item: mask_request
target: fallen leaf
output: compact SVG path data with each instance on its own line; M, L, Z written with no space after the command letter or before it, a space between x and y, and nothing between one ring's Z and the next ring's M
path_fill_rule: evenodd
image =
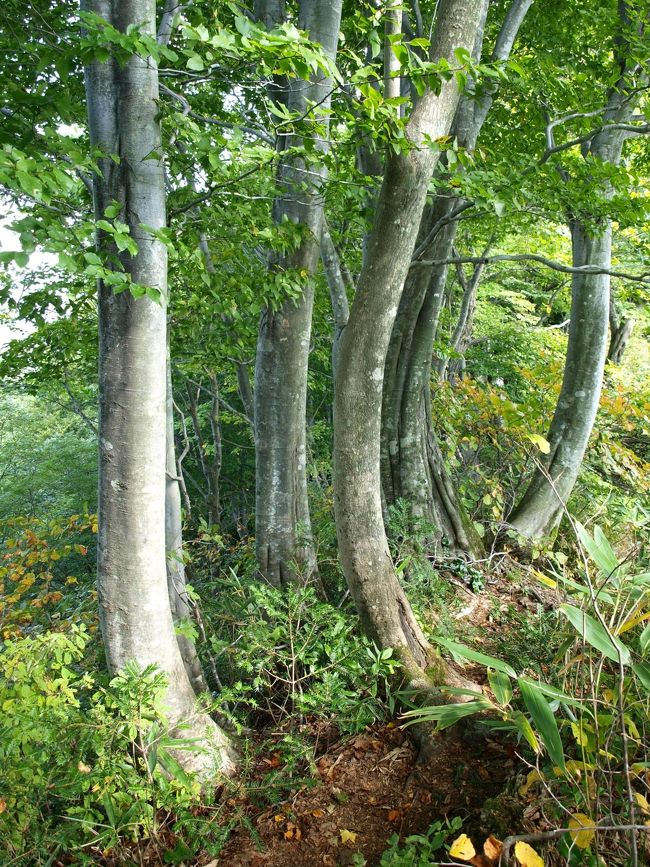
M523 867L544 867L544 861L530 845L521 841L515 844L515 855L517 859Z
M486 857L493 862L498 862L501 857L503 846L502 842L493 836L491 834L484 842L483 850Z
M641 793L635 792L634 797L637 804L645 814L650 814L650 805L648 801Z
M284 814L280 813L281 814L277 814L273 817L276 823L280 823L284 821L286 817Z
M568 827L575 830L570 831L570 835L576 846L581 849L587 849L595 835L595 830L576 830L582 828L594 826L594 822L591 818L584 814L576 813L571 818L568 823Z
M316 810L312 810L311 815L316 818L321 818L325 816L325 812L321 809L314 809Z
M398 810L390 810L387 817L390 822L398 821L401 817L401 812Z
M454 840L450 848L449 853L451 857L456 858L460 860L469 862L476 854L475 848L467 835L462 834Z
M532 769L528 774L526 779L526 783L519 788L518 792L521 797L526 797L530 788L536 783L544 779L543 775L536 769Z
M354 844L356 841L357 833L346 829L340 829L339 832L340 836L341 844Z

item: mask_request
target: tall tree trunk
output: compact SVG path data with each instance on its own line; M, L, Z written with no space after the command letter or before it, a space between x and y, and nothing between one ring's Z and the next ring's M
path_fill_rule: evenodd
M279 223L287 219L306 229L305 236L297 249L272 265L281 270L291 269L304 276L304 288L300 299L287 301L277 311L266 307L261 316L255 368L256 528L256 551L261 576L276 586L309 579L317 568L312 538L307 491L306 458L306 429L307 374L314 293L313 280L318 264L323 208L320 190L325 171L318 165L306 165L304 158L286 156L282 162L278 178L281 194L274 204L274 220ZM342 0L325 3L314 0L300 0L299 24L332 60L336 55ZM326 151L330 80L320 72L309 82L292 80L289 84L288 108L302 116L311 102L319 107L313 111L324 133L316 150ZM302 138L296 134L283 137L281 152L300 145ZM275 11L258 9L265 21L281 11L279 7Z
M340 555L345 575L364 627L380 646L395 648L413 685L430 686L432 679L426 671L435 658L402 589L391 560L382 517L380 466L380 436L383 376L390 337L418 233L429 183L439 156L424 145L425 135L435 139L448 134L460 97L454 80L443 83L439 97L427 91L415 106L405 131L412 147L407 154L389 154L377 207L376 216L350 317L343 334L335 386L334 445L335 510ZM456 48L472 49L480 12L474 0L440 0L432 46L433 57L452 59Z
M479 556L483 548L481 540L464 508L442 457L431 414L430 387L433 344L443 303L448 265L438 265L429 270L414 267L408 275L391 336L383 390L382 449L382 479L384 496L389 504L402 497L407 500L414 516L424 518L433 529L433 545L441 541L449 550ZM452 188L445 188L426 210L420 228L415 256L427 254L431 259L445 261L451 257L457 230L456 218L468 205ZM454 121L452 136L469 152L473 151L496 92L496 85L492 85L478 98L468 96L461 98ZM507 59L532 0L514 0L503 22L492 56L493 61ZM482 3L472 56L478 60L481 54L487 3Z
M166 474L165 497L165 528L166 562L168 590L172 616L175 624L191 618L191 609L187 593L181 515L181 490L175 451L171 365L168 356L166 370ZM188 677L195 692L201 692L207 689L200 661L193 641L185 635L177 633L176 637Z
M558 525L579 473L598 408L607 349L607 334L610 311L610 275L574 274L572 281L572 301L567 353L561 390L549 432L550 453L542 458L522 498L509 519L510 524L522 535L530 539L537 539L550 534ZM621 30L614 38L615 64L619 77L609 94L603 117L603 129L583 146L583 157L614 166L619 164L628 132L614 126L626 122L633 116L639 92L636 63L628 51L625 33L631 25L628 4L620 0ZM574 267L595 266L607 270L611 268L611 222L608 217L596 219L591 227L571 214L570 221ZM606 181L601 191L605 198L614 192ZM638 20L637 32L642 34L647 23Z
M136 299L129 290L115 296L111 285L102 281L99 287L100 372L100 458L98 561L98 592L101 624L109 670L115 673L131 660L143 668L153 663L167 676L166 705L170 727L177 737L197 739L206 746L205 752L179 751L178 761L207 778L218 771L232 773L236 761L228 739L206 714L197 712L194 691L187 676L175 636L167 588L165 528L166 277L166 247L148 231L165 227L165 198L162 160L151 157L161 149L158 115L158 75L154 60L133 55L122 67L113 61L92 61L85 74L91 144L103 152L94 181L95 218L104 218L105 208L116 200L122 207L121 217L138 243L137 254L121 253L121 265L136 286L148 287L161 295L159 302L145 296ZM134 25L155 36L155 0L87 0L83 8L99 15L122 32ZM99 231L97 249L106 254L115 252L110 235ZM119 165L108 156L118 155Z

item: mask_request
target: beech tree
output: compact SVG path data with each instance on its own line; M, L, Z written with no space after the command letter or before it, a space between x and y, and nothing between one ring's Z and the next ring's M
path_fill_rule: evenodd
M154 664L167 676L168 723L177 737L199 739L203 751L179 751L180 762L207 777L217 771L232 773L236 757L228 739L206 714L199 711L175 636L167 588L165 518L166 413L166 322L167 254L161 231L166 226L165 194L158 108L158 79L155 55L156 7L154 0L88 0L81 10L92 14L100 44L103 28L109 25L121 34L139 33L149 50L133 47L126 59L95 57L86 70L88 121L92 146L98 150L98 169L93 181L98 253L129 277L129 288L117 295L107 278L99 283L100 350L98 590L102 630L109 669L115 673L131 660L143 667ZM115 242L117 216L129 232L130 240L121 251Z
M385 533L382 512L380 465L380 442L382 387L389 340L415 244L431 178L440 154L429 145L449 132L460 96L457 79L453 76L441 83L439 94L428 89L416 103L405 129L405 151L388 153L373 226L349 319L342 336L335 385L334 426L334 466L335 512L341 564L363 625L382 648L392 647L399 656L412 684L433 684L427 672L433 654L412 611L392 564ZM442 0L438 5L430 53L434 61L456 62L457 50L472 52L481 15L480 5L468 0Z
M298 273L301 284L300 298L286 300L277 311L268 306L262 312L257 349L255 375L256 517L256 551L261 574L273 584L280 585L297 580L308 580L316 568L307 494L305 423L307 392L307 375L314 291L314 277L319 261L323 206L321 187L324 179L322 156L328 147L329 109L332 80L321 70L308 83L296 77L284 82L284 89L271 85L270 98L282 102L297 119L295 124L306 123L317 128L314 137L297 132L283 134L277 142L281 160L278 176L279 195L273 204L275 222L291 221L302 233L294 249L271 264L273 268ZM300 0L298 24L333 63L336 56L342 1ZM282 5L273 3L259 4L258 15L265 23L278 23ZM301 146L305 155L296 155L294 151Z
M399 304L387 354L383 391L382 422L382 486L387 503L393 503L399 498L405 499L416 516L424 517L434 528L437 543L443 539L448 549L478 556L483 545L461 503L453 480L445 465L435 430L430 397L433 347L445 294L449 261L452 257L458 224L457 219L471 204L454 188L444 183L445 155L437 167L441 182L434 200L424 211L414 255ZM457 108L450 137L471 156L497 90L497 84L490 78L474 94L471 81ZM510 7L499 31L491 58L495 62L506 62L532 0L516 0ZM484 4L473 50L474 62L480 61L488 4ZM466 316L481 272L480 266L475 273L472 286L467 288ZM420 265L421 258L443 264Z
M581 143L582 158L585 162L584 180L592 185L601 202L601 213L570 208L568 213L573 259L571 317L566 361L560 394L548 435L549 451L543 455L523 497L508 522L525 537L536 539L547 535L558 526L579 473L598 408L608 347L608 328L611 310L610 275L612 260L612 218L605 204L615 195L609 172L620 163L625 142L631 136L646 131L646 124L633 123L640 93L648 80L647 55L642 40L650 21L646 7L619 2L619 29L613 38L613 71L615 79L603 108L592 113L603 120ZM566 119L549 117L546 129L548 153L555 149L554 129ZM569 172L559 165L562 180L569 182Z

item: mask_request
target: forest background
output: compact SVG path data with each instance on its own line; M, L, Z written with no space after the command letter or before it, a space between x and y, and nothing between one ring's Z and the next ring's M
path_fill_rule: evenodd
M2 9L0 360L0 730L2 863L255 863L287 863L426 864L452 857L479 865L539 859L530 842L554 864L642 863L648 848L650 629L648 554L650 431L648 276L648 0L612 2L285 2L221 3L136 0L18 4L10 1ZM509 755L506 771L464 800L462 736ZM390 784L361 757L404 751ZM429 761L436 770L411 799L395 797ZM462 847L469 836L487 846L481 855ZM465 735L439 733L462 719Z

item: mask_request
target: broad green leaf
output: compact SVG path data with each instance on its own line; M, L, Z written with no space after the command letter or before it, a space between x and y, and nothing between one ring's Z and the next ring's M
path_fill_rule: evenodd
M630 664L630 651L620 640L613 636L597 621L587 613L576 607L565 603L559 609L567 618L585 641L613 661L625 665Z
M584 709L584 703L578 699L563 692L557 688L540 681L533 681L529 678L525 677L520 677L519 682L524 681L540 691L546 696L559 701L569 706L575 707L579 709Z
M650 664L640 663L632 666L632 670L646 692L650 693Z
M522 695L525 704L553 763L564 770L565 762L563 747L555 717L544 695L539 688L530 681L521 678L518 682Z
M452 654L455 657L465 661L477 662L487 667L503 673L513 678L518 677L513 668L506 663L493 657L483 654L465 646L444 638L434 637L435 642L448 649Z
M536 735L526 716L522 712L518 712L512 716L512 722L527 741L535 753L540 753L541 749Z
M593 538L588 532L579 522L575 522L580 541L593 561L604 575L613 575L618 569L620 564L616 555L600 527L595 528Z
M512 696L512 687L510 679L506 674L500 671L494 671L488 670L488 679L492 690L499 704L503 706L508 704Z

